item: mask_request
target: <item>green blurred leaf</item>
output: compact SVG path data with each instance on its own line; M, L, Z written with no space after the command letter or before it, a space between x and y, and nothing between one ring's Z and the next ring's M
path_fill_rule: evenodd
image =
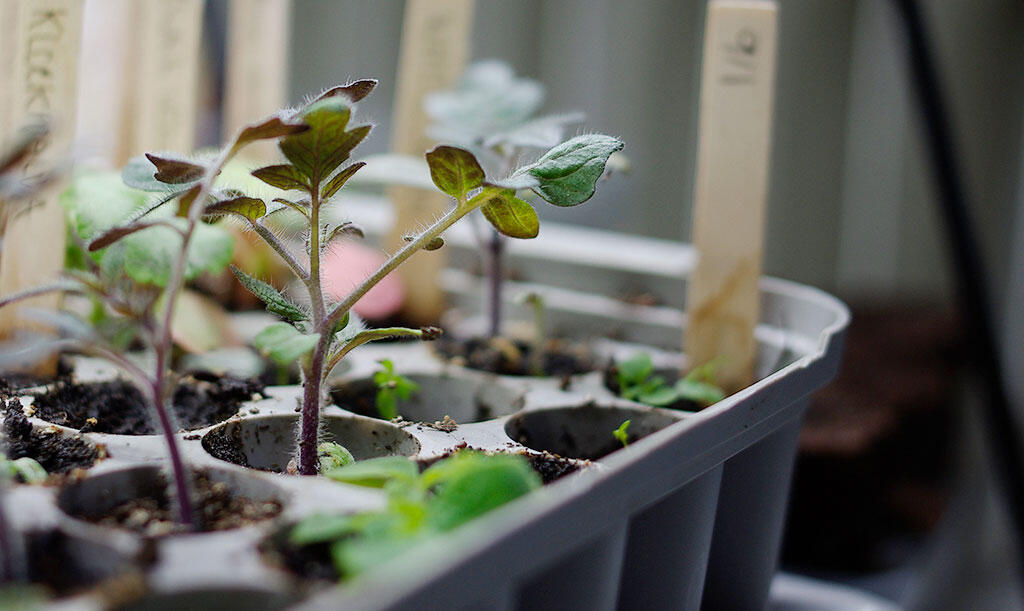
M303 190L308 192L310 189L305 177L292 164L281 164L277 165L267 166L255 170L251 172L253 176L274 187L286 190Z
M623 148L623 143L617 138L599 134L590 134L573 138L551 149L534 163L517 170L514 175L528 174L537 179L539 183L534 189L540 196L552 204L565 207L578 205L588 200L594 194L597 180L602 176L608 157L613 153Z
M539 232L539 220L535 211L531 205L515 196L514 191L502 189L486 189L481 194L474 198L474 202L480 197L487 202L481 206L481 211L484 216L496 230L502 234L513 238L528 239L536 237Z
M310 127L308 131L283 138L279 143L279 147L286 157L308 180L310 184L316 184L327 178L339 165L349 158L351 151L363 140L370 130L370 126L363 126L350 130L346 130L351 111L348 105L337 97L331 97L314 103L303 112L301 120Z
M311 352L319 340L319 334L303 334L288 323L281 322L270 325L254 337L253 343L262 353L279 365L288 365Z
M484 172L474 155L467 150L452 146L440 145L426 153L425 157L429 167L432 180L440 190L457 199L463 199L469 191L479 187L483 184Z
M476 517L525 494L541 485L541 479L525 459L519 456L501 454L489 455L463 451L448 460L433 466L424 473L424 480L433 479L435 494L428 501L428 514L431 524L442 531L450 530ZM430 469L436 469L435 474L428 476Z
M649 377L653 372L653 363L650 355L646 353L639 353L627 359L615 364L617 372L619 384L622 388L633 386L641 383Z
M328 471L323 475L336 481L362 486L380 488L390 481L395 480L409 482L414 480L420 472L415 462L405 456L387 456L358 461L349 465Z
M376 567L396 557L414 545L418 541L411 539L377 538L356 538L337 541L331 546L331 554L334 565L339 574L351 577Z
M231 270L242 285L254 295L266 304L267 310L293 322L300 322L308 319L308 314L297 305L289 301L275 288L269 284L247 274L231 264Z
M623 422L620 425L617 429L612 432L614 438L625 448L628 444L628 428L632 421L628 419Z
M352 532L354 525L353 515L326 515L318 514L307 517L293 527L289 533L288 539L291 544L297 546L303 546L334 541Z

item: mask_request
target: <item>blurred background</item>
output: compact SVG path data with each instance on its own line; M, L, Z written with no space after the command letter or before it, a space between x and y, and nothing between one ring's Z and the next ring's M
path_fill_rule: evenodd
M936 195L911 90L901 30L889 1L780 0L779 44L765 273L821 287L846 300L855 314L839 379L817 396L804 428L782 561L787 569L859 585L914 608L1011 608L1022 601L1005 520L993 488L984 439L975 418L977 404L963 376L963 331L955 311L946 247L934 204ZM604 186L587 206L569 211L544 206L537 211L548 219L670 240L689 240L705 3L699 0L476 0L469 59L500 58L547 88L546 112L586 111L585 129L614 134L626 141L632 174ZM981 239L1012 398L1024 417L1024 138L1024 3L1014 0L953 0L922 3L949 108L967 193ZM388 151L404 6L403 0L293 0L284 11L287 51L283 102L295 104L308 94L355 78L379 78L379 90L359 107L363 115L380 124L362 153ZM117 157L113 125L129 103L106 94L118 86L127 58L117 53L130 35L130 0L87 0L82 63L90 73L80 81L79 156L101 165ZM196 144L212 145L220 141L229 1L208 0L204 6Z

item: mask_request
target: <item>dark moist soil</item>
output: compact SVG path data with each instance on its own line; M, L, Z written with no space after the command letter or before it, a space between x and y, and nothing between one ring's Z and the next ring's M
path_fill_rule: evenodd
M150 411L138 389L129 382L121 380L78 384L66 380L58 382L52 391L35 395L35 416L50 422L87 432L133 435L155 434L159 432ZM258 380L200 374L183 378L174 396L173 403L178 425L186 431L218 423L234 415L242 403L251 399L254 394L262 392L265 386Z
M329 542L300 547L293 546L287 541L288 529L282 529L274 536L264 541L260 549L271 563L282 566L302 579L327 582L337 582L338 576L333 564ZM545 452L538 454L520 451L506 453L524 456L529 461L532 468L541 476L542 482L546 485L562 477L578 471L581 467L580 461L572 461L555 454ZM461 444L443 455L432 459L418 461L421 471L440 460L448 457L457 451L470 448L465 444Z
M22 412L20 404L17 400L7 401L3 425L3 431L6 443L4 448L8 459L12 460L24 457L35 459L50 474L68 474L77 469L88 469L99 459L106 456L105 449L87 444L76 436L64 436L57 432L51 433L34 430L31 424Z
M282 512L282 504L278 499L258 500L232 494L227 484L210 480L205 472L200 471L193 474L193 497L197 514L198 530L205 532L227 530L255 524L275 517ZM147 536L154 537L184 532L176 519L176 513L171 508L164 486L160 486L156 492L123 503L111 509L103 515L84 518L90 521L104 526L125 528Z
M252 468L242 450L241 432L239 427L220 427L203 436L202 441L203 448L213 457L241 466ZM225 431L231 429L230 433Z
M618 369L613 360L602 371L604 387L617 396L620 396L621 389L618 380ZM696 412L708 407L688 399L682 399L666 406L656 406L660 408L691 412ZM673 384L678 380L669 378L668 383Z
M474 337L465 339L442 335L433 345L439 354L448 361L473 369L504 375L523 376L537 376L532 366L533 345L529 342L501 337L494 338ZM597 369L597 359L589 347L584 344L560 339L551 339L546 342L542 362L542 373L546 376L569 376L588 372Z

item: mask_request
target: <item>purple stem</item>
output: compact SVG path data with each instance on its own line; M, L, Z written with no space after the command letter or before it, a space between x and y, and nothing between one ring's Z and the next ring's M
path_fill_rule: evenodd
M488 245L488 277L489 337L500 337L502 324L502 296L504 269L503 261L504 239L497 231L492 231L491 239Z
M168 450L181 522L189 531L195 528L193 507L189 491L188 476L180 454L174 428L164 400L163 385L164 372L161 365L157 373L158 378L152 387L153 403Z
M303 475L315 475L319 472L317 447L319 428L320 401L323 365L326 351L329 341L329 333L323 333L315 349L308 369L304 374L304 393L301 420L299 450L299 473Z

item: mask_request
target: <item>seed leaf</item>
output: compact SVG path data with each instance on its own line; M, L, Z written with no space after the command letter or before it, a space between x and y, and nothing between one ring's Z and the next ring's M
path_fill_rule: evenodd
M539 183L534 189L542 198L555 205L565 207L578 205L588 200L594 193L597 180L602 176L609 156L623 148L623 143L617 138L599 134L593 134L575 137L551 149L534 163L519 169L512 177L526 173L537 179Z
M280 316L290 321L297 322L307 320L308 316L300 307L287 300L279 291L269 284L249 275L232 265L231 270L242 285L254 295L266 304L267 310Z
M404 456L387 456L383 457L361 460L349 465L334 469L324 474L328 478L338 481L368 487L382 487L390 480L411 481L417 477L419 470L415 462Z
M206 171L205 167L184 160L167 157L162 157L147 153L144 155L158 170L153 174L153 178L162 183L176 185L189 184L200 180Z
M481 207L481 212L496 230L502 234L513 238L528 239L536 237L539 232L539 221L536 213L532 206L514 195L514 191L502 189L485 189L478 197L483 197L486 202Z
M304 176L292 165L288 164L279 164L260 168L252 172L253 176L270 185L285 190L302 190L309 191L310 188L307 183Z
M273 324L267 327L254 338L253 343L261 352L276 363L282 365L288 365L311 352L319 340L319 334L303 334L289 323L282 322Z
M467 150L451 146L441 145L426 153L426 159L429 167L432 180L440 190L457 199L461 199L470 191L482 185L484 178L484 171L473 154Z
M367 164L361 161L353 164L343 169L330 179L323 189L321 195L321 199L326 199L331 197L346 184L347 181L360 169Z

